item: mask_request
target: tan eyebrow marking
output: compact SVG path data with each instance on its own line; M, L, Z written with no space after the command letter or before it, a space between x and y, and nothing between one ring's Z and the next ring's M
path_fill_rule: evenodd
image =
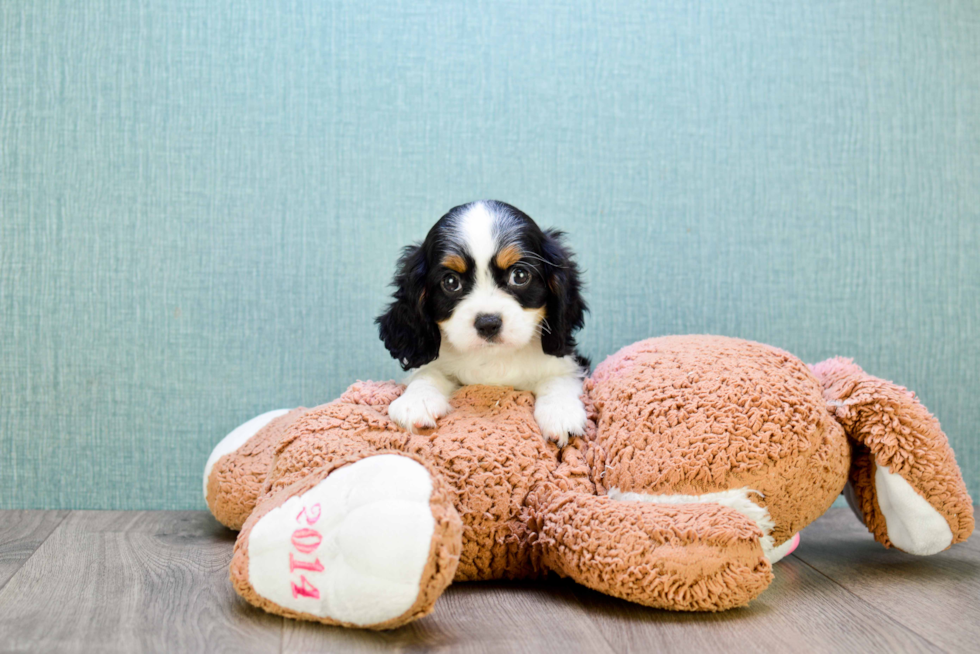
M521 257L521 252L517 246L509 245L496 254L496 265L502 269L506 269L518 262Z
M461 274L466 272L467 268L465 260L459 255L452 254L445 257L442 262L443 266Z

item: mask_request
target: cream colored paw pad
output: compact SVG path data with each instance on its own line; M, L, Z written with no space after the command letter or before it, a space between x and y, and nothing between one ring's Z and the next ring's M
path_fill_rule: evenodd
M953 538L952 532L945 518L937 511L899 474L892 473L886 468L876 465L875 482L878 504L885 519L887 532L890 542L901 550L914 555L929 555L937 553L949 547Z
M307 492L291 498L258 520L248 539L249 581L259 595L287 609L363 626L381 623L403 615L417 600L435 526L430 507L432 484L428 470L412 459L396 455L379 455L342 467Z

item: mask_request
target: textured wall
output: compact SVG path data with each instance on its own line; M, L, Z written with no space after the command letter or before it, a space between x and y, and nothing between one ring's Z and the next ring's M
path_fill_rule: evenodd
M329 401L352 380L397 375L373 328L399 246L420 238L445 208L470 199L495 196L520 206L544 224L567 228L587 270L593 310L582 341L594 359L651 334L707 332L747 337L787 348L810 362L837 354L855 357L869 371L915 388L948 430L976 499L980 482L980 4L945 0L676 2L601 0L590 2L325 2L200 0L119 2L3 0L0 17L0 507L200 508L200 472L213 443L237 424L266 409Z

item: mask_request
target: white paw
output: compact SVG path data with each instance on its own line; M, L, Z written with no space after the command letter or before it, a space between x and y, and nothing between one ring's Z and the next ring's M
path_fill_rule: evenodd
M576 396L560 394L539 396L536 401L534 415L543 436L548 440L556 442L559 447L564 447L568 442L570 436L584 436L587 419L587 415L582 401Z
M377 455L338 469L305 493L292 497L257 521L248 538L248 580L259 595L285 608L362 626L378 624L403 615L418 599L429 557L435 522L429 506L432 488L430 473L418 462L396 455Z
M438 419L449 413L451 407L446 397L436 389L426 387L416 390L410 386L406 392L389 405L389 417L397 424L404 429L411 432L417 429L434 428Z
M884 467L876 466L875 481L878 504L885 518L887 534L893 545L907 553L917 555L930 555L945 550L952 542L953 534L945 518L922 497L915 490L904 478Z

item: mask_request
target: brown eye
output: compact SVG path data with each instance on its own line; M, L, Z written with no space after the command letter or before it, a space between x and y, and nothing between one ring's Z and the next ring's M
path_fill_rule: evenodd
M454 293L460 290L461 284L459 277L456 274L450 273L443 277L442 282L442 286L445 291L449 293Z
M509 280L509 284L520 287L526 285L530 280L530 273L525 269L520 267L516 267L511 270Z

